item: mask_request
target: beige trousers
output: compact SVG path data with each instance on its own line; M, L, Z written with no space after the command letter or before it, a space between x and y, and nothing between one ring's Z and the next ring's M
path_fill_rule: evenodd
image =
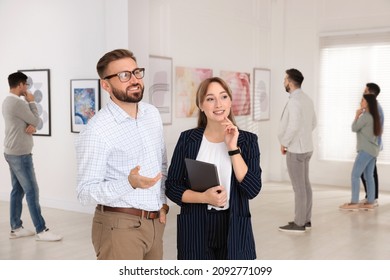
M151 220L128 214L112 212L102 212L96 209L93 220L92 231L92 241L96 254L98 260L158 260L163 258L163 236L165 225L159 222L159 218Z

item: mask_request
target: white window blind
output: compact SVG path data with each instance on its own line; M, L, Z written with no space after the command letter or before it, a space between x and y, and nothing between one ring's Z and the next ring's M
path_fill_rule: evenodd
M359 34L354 34L327 36L320 36L320 58L318 111L318 126L319 146L318 153L321 160L349 161L354 160L356 153L356 133L351 131L351 126L355 113L359 106L366 83L371 82L378 84L381 89L378 100L384 110L385 123L382 138L384 147L378 158L378 162L390 164L390 39L390 31Z

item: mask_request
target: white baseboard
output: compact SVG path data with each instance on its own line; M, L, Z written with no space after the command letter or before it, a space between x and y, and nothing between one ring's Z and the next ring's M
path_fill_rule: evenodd
M56 199L50 199L42 197L40 197L40 203L41 207L46 207L64 210L91 214L94 213L95 206L91 205L92 206L85 206L81 205L78 201L68 201ZM1 192L0 193L0 200L9 202L10 200L9 193ZM24 201L25 203L25 198Z

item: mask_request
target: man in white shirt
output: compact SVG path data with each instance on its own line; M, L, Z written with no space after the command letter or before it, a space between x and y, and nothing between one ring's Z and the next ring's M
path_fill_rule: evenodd
M89 122L76 141L76 149L78 168L78 184L77 189L79 201L84 205L91 204L97 205L93 219L92 234L92 240L96 253L97 259L121 259L134 260L145 259L149 260L162 259L163 255L163 242L162 238L165 226L166 218L169 208L166 203L165 188L165 182L167 170L167 161L161 117L157 109L152 105L142 102L144 87L143 79L145 68L139 68L132 52L122 49L118 49L107 53L97 62L97 70L102 88L110 94L110 101Z
M301 90L301 85L304 79L302 73L296 69L288 69L285 74L284 85L286 90L290 95L281 117L278 136L281 147L281 153L286 156L286 162L295 197L295 218L285 226L279 227L279 230L289 232L304 232L311 227L312 199L312 191L309 176L309 164L313 151L312 131L315 129L317 121L312 100Z

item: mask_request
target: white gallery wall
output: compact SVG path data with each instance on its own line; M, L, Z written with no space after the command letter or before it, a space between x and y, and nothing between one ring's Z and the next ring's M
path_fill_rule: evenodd
M173 58L173 66L212 68L215 76L222 70L253 73L255 67L271 69L270 120L261 122L253 122L249 116L236 118L240 127L258 134L262 157L263 181L288 181L284 157L280 155L278 142L276 137L280 115L288 97L283 88L284 70L292 67L300 69L305 77L303 88L316 102L318 73L318 35L324 32L342 32L390 27L390 0L253 0L142 0L0 0L0 78L1 100L8 94L7 75L19 69L50 69L51 79L51 137L34 136L35 146L33 151L35 168L40 189L41 205L76 211L90 212L93 207L82 207L76 199L76 167L74 145L75 134L70 131L70 79L80 79L97 78L95 67L98 59L107 51L117 48L129 48L135 52L139 64L147 68L149 54ZM311 165L311 180L315 183L349 187L352 162L337 162L319 161L314 153ZM164 126L169 159L181 131L195 126L196 118L176 118L174 109L172 124ZM0 200L8 200L11 186L8 166L4 159L0 159ZM390 166L380 164L378 168L382 190L390 190ZM4 139L4 120L0 119L0 140ZM146 91L145 100L149 99ZM148 85L148 77L144 79Z
M252 78L254 67L270 68L271 59L270 55L271 21L271 0L247 0L243 1L227 0L199 1L181 0L161 1L155 0L150 2L150 53L154 55L169 57L173 58L173 70L175 74L175 67L184 67L212 69L214 76L219 76L221 71L249 72ZM197 118L176 118L176 99L173 103L173 120L172 125L165 125L166 142L169 156L171 155L181 131L195 127ZM269 139L266 132L271 122L253 122L252 115L235 117L240 128L252 131L259 135L260 148L266 150ZM262 166L268 163L269 153L263 151L261 161ZM264 172L263 178L267 178L267 172ZM172 85L175 87L175 80Z
M0 0L0 32L1 36L0 53L0 78L1 100L9 93L7 78L9 74L20 69L50 69L51 107L51 136L34 136L33 160L40 190L40 198L42 206L79 211L91 211L92 207L84 207L80 205L76 197L76 166L74 146L74 141L77 134L71 133L70 118L70 79L97 79L96 64L99 58L106 52L115 48L129 48L129 31L128 4L136 1L117 0ZM11 187L10 176L7 163L1 155L0 164L0 200L8 200ZM136 41L133 45L137 48L140 60L147 60L148 54L147 49L142 51L143 43L131 38ZM148 3L143 1L138 5L141 12L148 11ZM1 116L0 127L1 144L4 138L4 122ZM140 26L139 31L147 32L148 24Z
M309 93L317 104L318 82L318 60L319 56L318 47L318 38L320 34L329 34L363 32L369 32L369 30L390 29L390 1L384 0L376 0L372 1L360 0L355 1L349 0L323 0L311 1L307 0L290 1L276 1L280 3L284 2L284 40L283 44L284 68L295 66L303 71L305 78L303 89ZM320 161L315 153L310 166L312 181L316 183L350 187L351 173L353 162ZM380 190L390 190L390 165L378 164ZM390 129L390 122L386 120L384 129ZM390 92L382 92L379 101ZM384 149L390 149L390 143L384 143ZM362 91L365 84L372 81L361 81ZM345 198L341 198L340 202L345 202ZM354 116L350 116L352 124ZM333 108L329 108L330 115ZM321 136L315 134L316 139Z

